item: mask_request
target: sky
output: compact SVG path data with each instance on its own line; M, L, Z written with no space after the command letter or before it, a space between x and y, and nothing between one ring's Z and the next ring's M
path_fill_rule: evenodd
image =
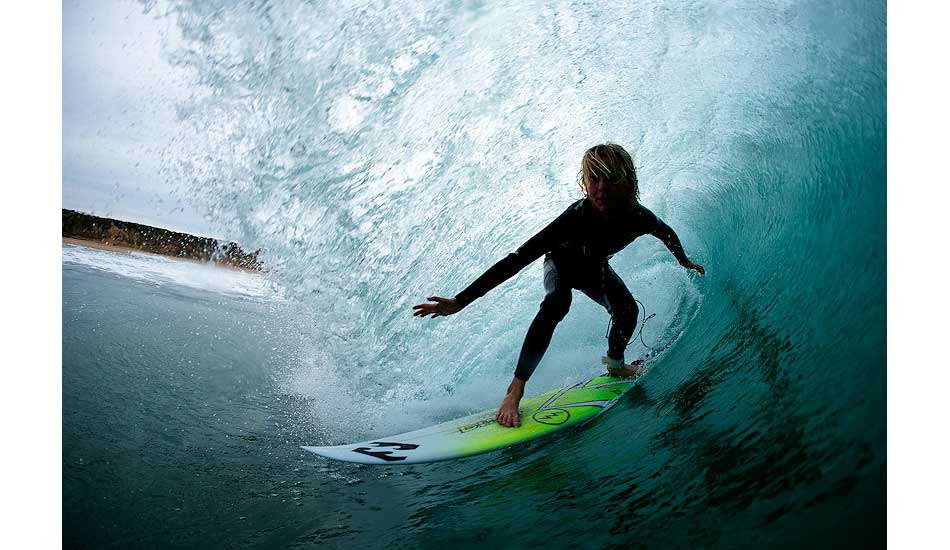
M63 208L205 236L226 238L221 229L206 222L194 208L175 194L176 183L161 175L162 157L178 133L175 111L176 102L187 99L196 88L188 84L189 74L172 66L163 58L163 41L174 43L178 33L172 21L144 13L141 3L130 0L68 0L63 3L62 46L62 196Z

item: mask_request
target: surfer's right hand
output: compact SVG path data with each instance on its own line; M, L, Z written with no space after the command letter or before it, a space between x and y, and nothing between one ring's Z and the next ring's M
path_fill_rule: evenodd
M412 306L414 311L412 315L423 317L430 316L434 317L450 315L456 313L462 309L458 302L455 298L446 298L435 296L425 298L433 303L420 304Z

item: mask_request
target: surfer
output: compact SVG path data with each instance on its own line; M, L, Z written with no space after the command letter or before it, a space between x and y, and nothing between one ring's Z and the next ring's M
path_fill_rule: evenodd
M624 351L637 326L638 308L632 295L608 262L611 256L624 248L639 236L649 234L659 238L683 267L705 274L704 267L689 260L675 232L639 202L638 178L631 157L620 145L608 143L592 147L583 155L579 183L586 196L572 204L554 220L515 251L499 261L453 298L430 296L427 303L412 306L416 317L453 315L543 255L545 296L525 338L512 381L496 414L497 423L511 427L520 426L519 403L524 394L525 385L547 349L556 326L567 315L572 299L572 289L578 289L607 310L612 322L608 335L608 349L603 361L611 376L634 377L642 372L642 360L624 364Z

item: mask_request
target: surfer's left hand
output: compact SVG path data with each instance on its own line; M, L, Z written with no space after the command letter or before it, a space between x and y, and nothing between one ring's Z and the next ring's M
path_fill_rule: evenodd
M701 265L687 260L680 264L685 268L694 270L703 275L705 274L705 268Z

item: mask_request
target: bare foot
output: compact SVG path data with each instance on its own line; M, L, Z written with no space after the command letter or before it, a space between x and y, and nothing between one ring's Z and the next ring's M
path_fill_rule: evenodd
M510 427L521 427L519 410L518 408L520 400L515 394L508 394L504 399L496 414L496 420L499 424Z
M512 427L520 427L521 424L518 406L520 401L524 394L525 381L520 380L515 376L512 381L507 390L506 395L496 414L496 421L503 426Z
M614 368L607 368L608 372L611 376L618 377L637 377L641 375L644 369L642 360L636 360L629 364L625 364L620 368L612 369Z

